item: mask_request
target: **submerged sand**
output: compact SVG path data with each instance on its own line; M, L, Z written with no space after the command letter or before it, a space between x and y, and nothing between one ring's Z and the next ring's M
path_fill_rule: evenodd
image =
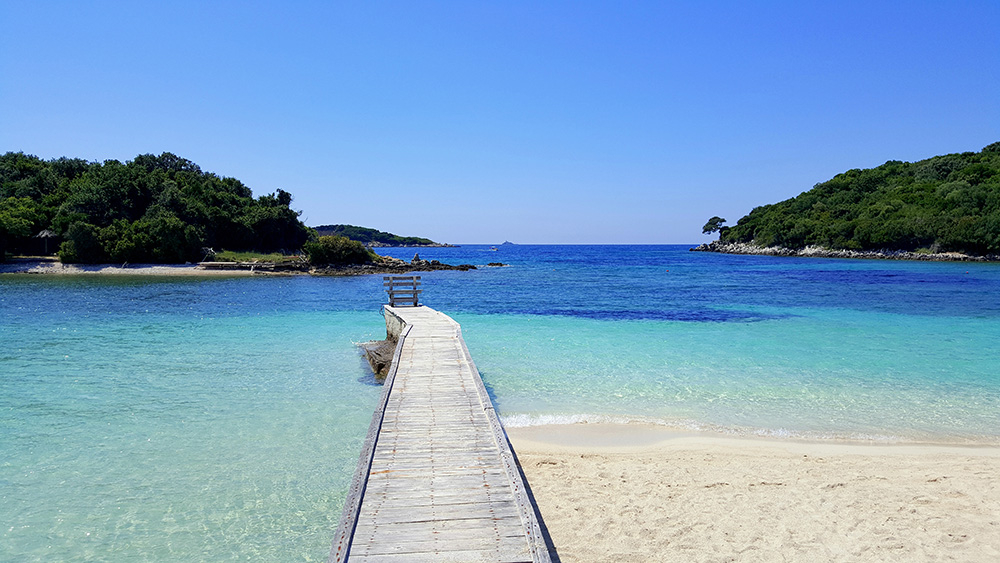
M652 425L576 424L507 429L508 433L561 561L1000 561L1000 447L897 446L739 439L677 433Z

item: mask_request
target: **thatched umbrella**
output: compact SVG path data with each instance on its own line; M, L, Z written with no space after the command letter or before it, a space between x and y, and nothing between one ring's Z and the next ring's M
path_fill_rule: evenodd
M47 229L42 230L42 231L35 235L35 238L42 238L44 242L44 249L45 255L48 255L48 241L50 238L54 238L58 236L57 234Z

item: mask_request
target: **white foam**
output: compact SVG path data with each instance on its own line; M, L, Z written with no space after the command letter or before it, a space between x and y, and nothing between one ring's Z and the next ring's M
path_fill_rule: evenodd
M504 426L508 428L587 423L596 424L602 423L623 424L638 422L651 422L639 417L634 417L588 414L534 414L517 413L500 416L501 420Z
M917 441L898 436L885 434L813 432L792 430L784 427L774 428L758 428L738 426L724 426L690 420L668 419L641 416L607 415L589 413L575 414L540 414L515 413L500 416L503 425L508 428L515 428L554 425L585 424L623 424L638 423L655 425L681 431L715 434L740 437L755 437L788 440L834 441L864 442L868 443L889 444L903 443Z

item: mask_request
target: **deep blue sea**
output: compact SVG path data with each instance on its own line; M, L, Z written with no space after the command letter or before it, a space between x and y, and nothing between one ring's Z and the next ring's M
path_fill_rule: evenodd
M0 290L0 561L241 561L325 561L362 440L380 391L355 344L384 336L382 277L183 278L2 275ZM645 421L685 430L825 440L1000 444L1000 264L931 263L738 256L687 252L688 246L506 246L378 250L384 254L480 265L502 261L510 266L423 274L424 302L460 321L466 341L503 420L509 426L581 421Z

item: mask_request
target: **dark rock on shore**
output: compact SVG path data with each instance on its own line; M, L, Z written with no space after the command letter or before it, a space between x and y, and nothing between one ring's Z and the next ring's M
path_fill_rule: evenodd
M454 265L445 264L437 260L431 260L429 261L420 259L419 254L415 253L413 258L409 264L412 271L426 271L449 270L457 270L466 271L472 269L476 269L476 266L468 264ZM383 257L383 261L394 260L398 260L388 257ZM405 264L405 263L398 259L399 263Z
M433 248L457 248L460 246L444 243L389 243L374 241L376 242L365 243L365 246L372 248Z
M991 262L1000 261L1000 256L993 255L983 256L975 256L952 252L946 253L922 253L894 250L859 251L829 249L813 246L808 246L802 249L791 249L783 247L762 247L744 243L726 243L714 241L690 249L691 251L710 252L729 254L779 256L794 257L811 257L834 258L901 260Z
M445 264L437 260L422 260L417 254L410 263L393 257L381 256L377 262L358 265L343 265L339 266L333 265L321 268L315 268L309 271L314 275L334 275L339 276L377 274L400 274L414 272L453 270L465 271L477 269L476 266L468 264L454 265Z
M257 273L270 273L275 272L282 273L307 272L311 269L307 261L292 261L276 263L274 262L220 262L206 261L198 263L200 267L206 270L245 270Z
M391 365L396 345L396 341L391 339L367 342L360 345L365 352L369 364L378 381L384 380Z

